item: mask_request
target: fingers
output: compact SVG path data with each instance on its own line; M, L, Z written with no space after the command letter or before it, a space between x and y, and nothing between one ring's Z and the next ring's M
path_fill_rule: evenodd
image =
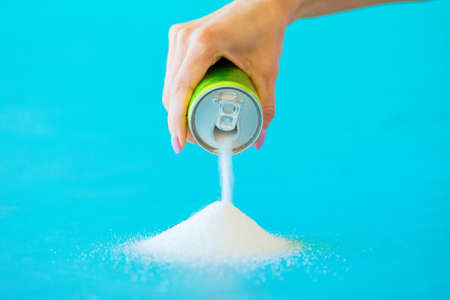
M254 144L254 146L258 151L261 148L264 142L266 135L266 130L268 129L263 128L260 134L260 135Z
M208 69L216 61L211 54L207 51L211 45L209 30L192 28L194 23L192 23L179 24L172 26L169 32L169 47L163 95L163 104L168 112L168 124L169 130L172 136L172 145L177 153L183 149L187 140L192 143L196 143L187 129L186 116L187 108L193 91Z
M268 128L270 123L275 115L275 79L267 78L264 76L257 76L254 81L261 103L263 111L264 120L263 121L263 128Z
M254 144L255 148L259 150L261 148L266 136L266 130L269 126L275 115L275 88L276 78L278 74L278 68L276 67L269 71L256 73L251 77L254 83L258 93L261 102L263 113L263 129L260 135L257 140Z
M177 71L173 78L169 78L167 85L169 99L168 102L168 122L169 130L173 136L178 138L180 149L183 149L186 143L187 135L187 124L186 120L187 108L194 89L199 82L203 77L208 69L215 61L209 55L205 55L204 49L200 49L199 44L196 44L188 48L181 66L177 67ZM196 142L189 134L188 136L190 142Z
M186 138L188 142L193 143L191 144L196 144L196 142L191 133L190 130L187 130L187 138Z
M171 91L167 88L171 85L167 83L172 80L176 75L185 57L187 47L186 42L187 36L191 31L190 27L192 22L187 22L189 23L176 24L170 27L169 32L169 48L167 61L166 68L166 73L164 82L163 99L163 104L167 111L169 110L170 98Z
M177 29L179 25L177 24L172 26L171 26L169 30L169 45L167 61L166 66L166 72L164 82L164 84L162 102L166 110L168 111L169 98L168 93L168 82L169 78L171 78L173 71L173 67L172 67L175 60L175 56L177 43L175 42L176 40L176 33L178 29Z

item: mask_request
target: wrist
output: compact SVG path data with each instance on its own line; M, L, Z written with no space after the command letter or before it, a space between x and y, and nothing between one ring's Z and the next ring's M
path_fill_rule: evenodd
M231 4L233 5L235 4L242 7L253 7L258 15L255 15L256 18L264 17L265 23L269 23L276 27L284 30L290 24L295 21L296 17L297 11L301 4L305 0L236 0Z
M280 17L283 21L284 22L286 27L295 21L298 17L299 13L302 8L302 4L304 4L305 0L265 0L270 2L274 10L276 10Z

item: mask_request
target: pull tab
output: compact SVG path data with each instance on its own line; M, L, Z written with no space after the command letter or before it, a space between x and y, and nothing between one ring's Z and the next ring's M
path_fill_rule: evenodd
M240 109L240 104L242 101L237 96L235 92L229 91L222 91L216 100L219 104L219 109L218 116L216 122L216 127L221 130L226 131L231 131L235 129L238 121Z

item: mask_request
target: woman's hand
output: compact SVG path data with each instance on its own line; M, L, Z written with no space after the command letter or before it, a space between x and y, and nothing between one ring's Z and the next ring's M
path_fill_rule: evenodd
M266 130L275 114L275 84L278 73L278 62L281 55L285 29L290 21L281 5L283 1L271 0L237 0L205 17L192 21L172 26L169 32L169 49L163 95L163 103L168 113L168 124L172 139L172 146L177 154L184 148L186 141L195 143L187 127L186 115L189 102L193 91L208 69L212 65L222 57L227 58L249 75L254 83L261 101L264 114L263 131L254 146L259 149L264 141Z

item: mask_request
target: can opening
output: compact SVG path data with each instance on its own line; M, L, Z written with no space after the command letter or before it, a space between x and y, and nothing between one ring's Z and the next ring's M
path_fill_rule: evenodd
M234 129L227 131L221 129L216 126L214 128L214 137L217 143L220 144L224 142L232 142L238 135L238 130L236 125L234 128Z

